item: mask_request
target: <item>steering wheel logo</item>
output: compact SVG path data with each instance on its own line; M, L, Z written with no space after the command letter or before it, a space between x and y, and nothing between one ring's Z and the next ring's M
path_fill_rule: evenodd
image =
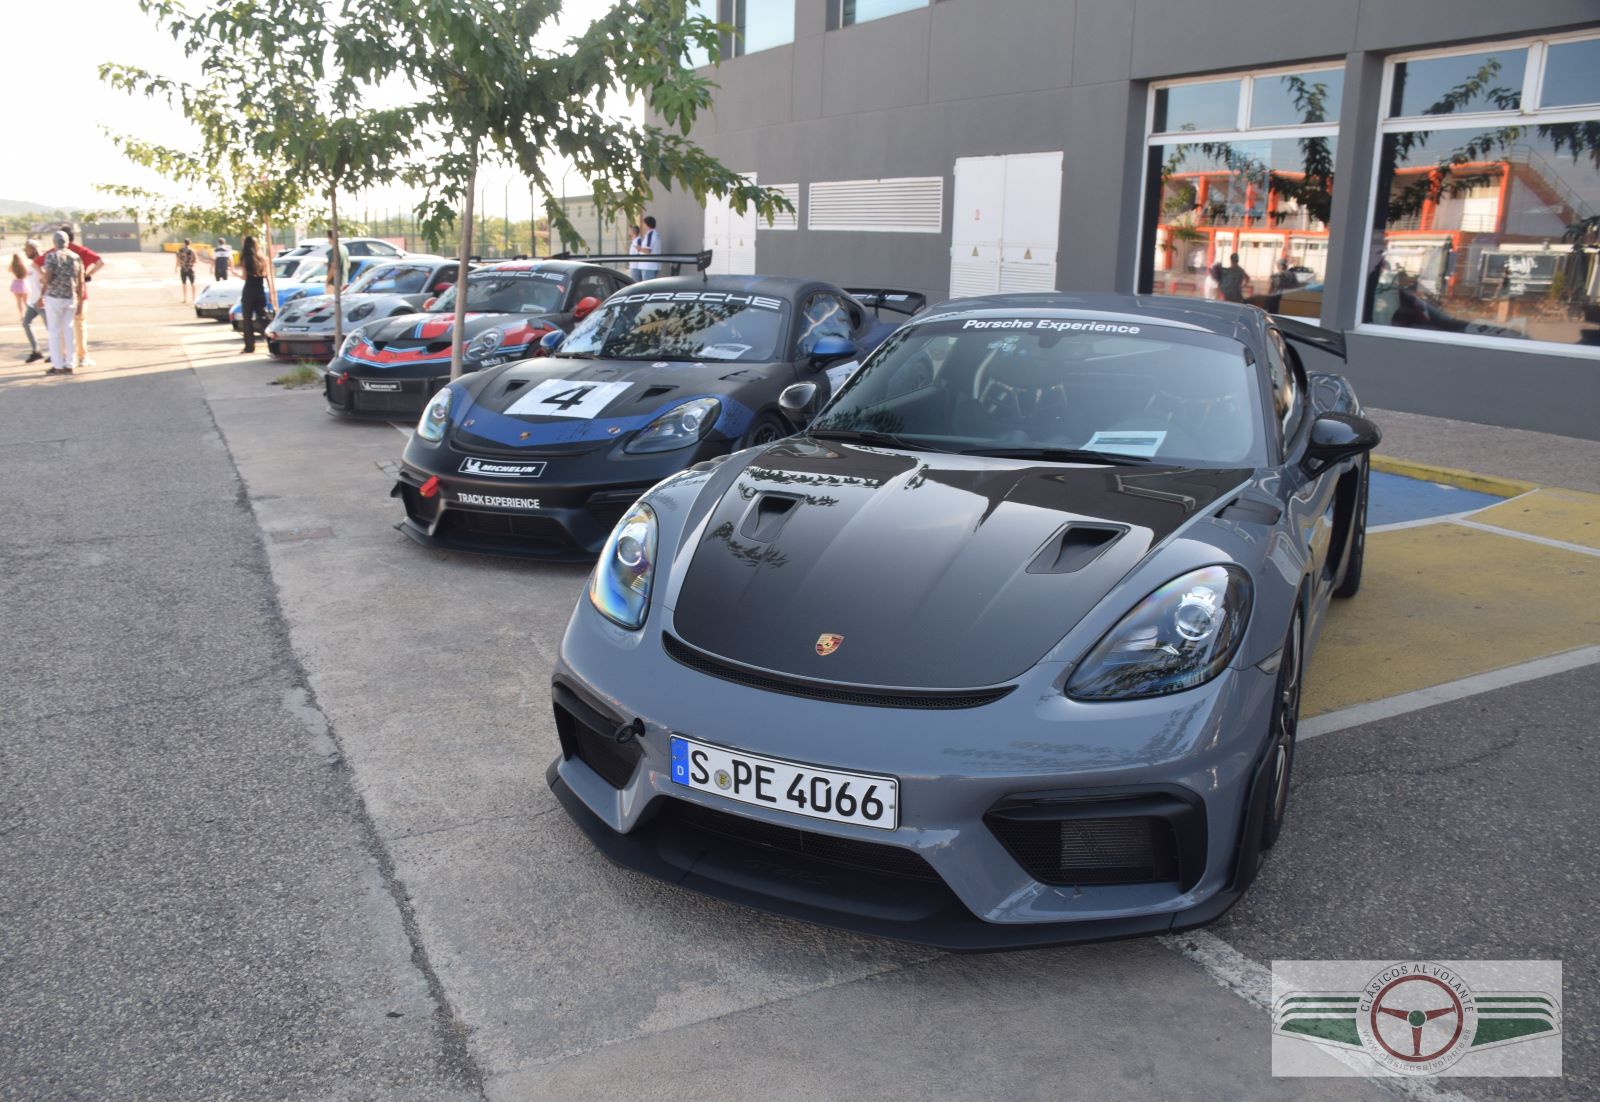
M1364 1000L1356 1024L1363 1048L1382 1065L1397 1073L1414 1075L1435 1074L1459 1060L1471 1048L1477 1027L1477 1012L1471 992L1444 968L1418 965L1410 969L1391 969L1379 974L1366 988L1371 1001Z

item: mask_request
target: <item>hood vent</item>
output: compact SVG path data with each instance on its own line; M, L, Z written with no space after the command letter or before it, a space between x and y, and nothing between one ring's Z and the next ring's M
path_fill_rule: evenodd
M665 395L677 389L677 387L672 385L652 385L639 395L638 400L645 400Z
M1074 523L1067 526L1047 542L1026 569L1029 574L1060 574L1076 572L1094 561L1125 533L1126 529L1120 526L1081 524Z
M799 498L773 493L765 493L758 496L747 511L739 529L743 537L754 542L769 543L773 541L799 502Z
M514 378L508 381L502 393L509 394L527 385L528 379Z

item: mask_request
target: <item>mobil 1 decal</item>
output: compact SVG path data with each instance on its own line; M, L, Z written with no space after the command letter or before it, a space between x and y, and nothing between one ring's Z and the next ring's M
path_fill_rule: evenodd
M541 382L522 394L504 412L510 415L561 417L577 419L594 419L619 395L627 390L632 384L625 381L596 382L576 380L550 379Z

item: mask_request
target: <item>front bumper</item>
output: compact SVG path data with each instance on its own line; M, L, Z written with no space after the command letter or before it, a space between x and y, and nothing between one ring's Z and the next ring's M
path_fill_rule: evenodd
M269 354L276 358L296 360L332 360L335 350L333 334L310 333L274 332L270 326L266 334Z
M423 378L370 378L350 373L350 363L335 356L324 370L324 394L331 413L355 419L414 421L419 418L429 399L449 382L448 366L442 375Z
M1156 700L1088 705L1066 699L1055 686L1065 669L1035 668L998 702L957 709L882 708L776 694L691 668L665 651L656 610L642 634L616 629L580 602L564 639L554 678L564 750L547 775L557 798L606 857L621 865L707 894L809 922L954 950L1022 948L1167 932L1211 922L1238 900L1254 874L1267 791L1265 747L1275 677L1258 669L1230 670L1204 687ZM894 831L828 822L740 803L673 784L667 743L674 732L772 757L900 778L901 821ZM1149 877L1094 883L1095 873L1073 868L1067 881L1037 852L1023 849L1011 828L1016 818L1045 823L1043 838L1054 845L1061 822L1166 819L1171 843L1182 856L1175 864L1152 864ZM620 748L607 734L638 719L644 733ZM577 715L602 729L586 736Z
M700 448L649 455L615 457L610 444L577 454L536 453L503 457L460 450L447 442L430 447L414 439L406 448L392 495L401 499L407 513L399 529L416 542L435 548L559 561L592 562L618 519L650 487L695 462L726 450L726 444L704 442ZM505 463L540 464L537 477L507 478L473 476L462 469L471 457ZM420 488L433 476L439 479L437 494L423 498Z
M220 322L230 321L231 305L208 306L204 305L195 305L195 312L197 317Z

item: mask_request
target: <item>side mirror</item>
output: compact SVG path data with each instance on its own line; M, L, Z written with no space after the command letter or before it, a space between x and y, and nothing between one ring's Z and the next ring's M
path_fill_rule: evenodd
M810 354L810 361L814 367L832 361L855 356L859 353L855 342L848 337L832 336L823 336L817 340Z
M1376 424L1362 416L1338 413L1325 413L1312 424L1306 458L1320 469L1350 457L1369 452L1381 442L1381 432Z
M779 395L779 405L784 417L797 427L802 428L811 420L818 391L817 384L810 382L799 382L786 387Z
M559 329L553 329L542 337L539 342L539 346L546 355L552 355L558 350L567 335Z
M574 318L580 320L584 318L600 305L600 299L593 296L587 296L578 301L574 309Z
M423 302L421 309L425 311L431 309L437 301L437 297L430 297Z

